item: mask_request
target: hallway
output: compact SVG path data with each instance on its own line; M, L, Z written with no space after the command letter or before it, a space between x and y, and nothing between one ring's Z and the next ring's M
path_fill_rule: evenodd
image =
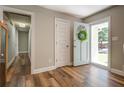
M18 58L17 56L16 59L15 58L14 62L8 71L7 78L7 85L5 86L25 86L25 79L29 74L30 76L30 62L28 58L28 54L19 54Z
M91 65L87 65L76 67L64 67L58 68L54 70L42 73L31 75L30 72L30 62L27 54L21 54L16 58L15 62L9 70L8 75L7 74L8 81L6 85L8 87L35 87L60 87L58 86L67 87L72 87L76 86L81 87L91 87L91 86L95 87L95 86L99 87L103 86L102 87L112 86L115 87L124 86L124 78L120 76L113 74L103 69L95 67L96 66Z

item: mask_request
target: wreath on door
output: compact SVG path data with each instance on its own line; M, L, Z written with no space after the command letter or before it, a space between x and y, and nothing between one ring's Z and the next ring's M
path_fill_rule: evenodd
M87 38L87 33L86 29L82 29L78 32L77 36L78 34L78 38L81 42L86 40Z

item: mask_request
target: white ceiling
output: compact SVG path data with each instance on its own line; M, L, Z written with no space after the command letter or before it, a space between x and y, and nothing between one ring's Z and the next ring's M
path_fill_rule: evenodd
M77 17L84 18L93 14L100 11L105 9L111 6L109 5L43 5L40 7L42 7L53 10L65 13L70 14Z

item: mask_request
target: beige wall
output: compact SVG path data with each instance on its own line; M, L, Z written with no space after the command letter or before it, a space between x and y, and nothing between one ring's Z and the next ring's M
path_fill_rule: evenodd
M14 7L20 9L27 10L35 13L35 30L36 28L35 33L35 61L34 65L35 69L41 68L43 67L54 66L55 62L54 56L55 54L54 49L55 45L54 47L55 39L54 39L55 37L55 17L57 17L65 19L70 20L71 24L71 39L70 37L71 43L71 62L73 59L73 47L72 49L73 41L73 22L76 21L81 21L81 20L72 16L62 13L57 12L42 8L38 6L8 6L10 7Z
M28 32L24 31L18 31L18 45L19 53L23 53L28 52Z
M2 14L3 16L3 11L1 7L0 8L0 20L4 19L3 18L3 17Z
M111 18L111 36L114 37L112 36L117 36L118 38L118 40L116 41L112 41L112 48L111 46L112 51L111 56L112 56L111 60L112 58L111 63L111 67L119 70L122 70L122 65L124 65L124 59L123 46L122 48L124 41L124 6L117 6L115 7L114 7L110 9L104 11L96 14L85 19L84 20L83 22L87 22L88 23L104 18L110 16Z

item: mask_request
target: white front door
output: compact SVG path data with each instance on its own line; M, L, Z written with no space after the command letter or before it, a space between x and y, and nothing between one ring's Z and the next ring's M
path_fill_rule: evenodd
M84 64L88 64L89 62L89 25L88 24L75 22L74 25L74 61L73 65L76 66L83 65ZM87 32L87 36L88 35L86 40L81 42L78 38L78 35L77 35L79 31L81 28L85 28Z
M56 24L55 29L55 60L56 62L55 63L56 67L61 67L67 65L71 64L70 63L70 25L69 21L57 18L55 20L55 26Z

